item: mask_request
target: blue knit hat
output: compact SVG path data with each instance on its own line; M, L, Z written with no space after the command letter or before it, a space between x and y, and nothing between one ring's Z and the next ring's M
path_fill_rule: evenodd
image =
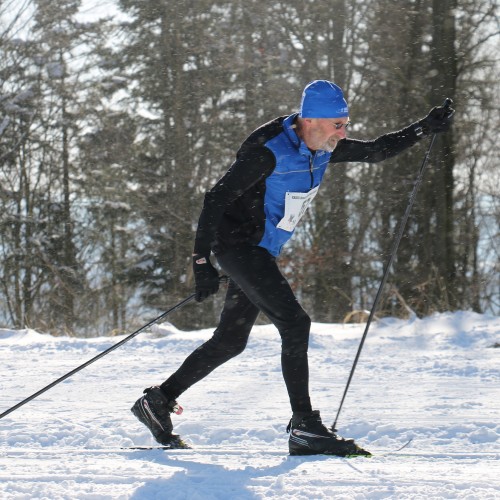
M300 110L300 116L304 118L336 118L345 117L349 116L347 103L340 87L333 83L325 80L316 80L307 84L303 91Z

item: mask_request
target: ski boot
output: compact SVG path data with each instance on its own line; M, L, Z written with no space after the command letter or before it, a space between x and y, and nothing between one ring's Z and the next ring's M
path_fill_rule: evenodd
M174 448L189 448L179 436L172 433L173 427L170 415L172 413L181 414L183 410L181 406L174 400L169 400L160 387L154 386L144 390L144 395L138 399L131 409L131 411L137 418L142 423L150 430L157 442L164 446Z
M313 455L317 454L334 455L345 457L352 456L372 456L369 452L363 449L356 444L353 439L345 439L338 436L333 432L325 427L322 423L319 410L315 410L310 412L295 412L287 427L287 432L290 432L289 443L289 451L290 455Z

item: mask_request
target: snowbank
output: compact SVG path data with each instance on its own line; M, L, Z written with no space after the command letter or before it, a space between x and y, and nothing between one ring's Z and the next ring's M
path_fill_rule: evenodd
M165 451L120 449L134 445L155 445L150 435L128 410L145 387L162 382L194 348L210 336L211 330L183 332L168 324L154 327L1 420L0 430L0 498L5 499L105 499L197 499L314 498L457 498L500 499L500 411L500 350L492 347L500 341L500 318L459 311L410 321L384 319L372 325L338 423L340 435L353 437L376 455L372 458L289 457L285 428L290 414L279 362L280 340L275 328L269 325L254 328L247 350L185 393L180 400L186 411L173 419L176 430L193 446L192 450ZM0 413L117 342L120 337L91 339L55 338L29 330L0 330ZM314 406L320 409L326 425L332 424L365 325L330 325L313 323L310 346L311 390ZM411 444L400 452L386 454L412 439Z

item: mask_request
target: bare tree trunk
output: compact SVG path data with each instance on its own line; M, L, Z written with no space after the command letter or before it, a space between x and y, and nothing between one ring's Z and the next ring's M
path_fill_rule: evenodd
M313 263L312 311L315 321L341 321L352 308L352 274L346 197L347 181L347 171L345 166L330 166L322 185L321 195L317 200L315 206L315 223L316 231L313 238L311 259ZM327 37L326 50L329 78L343 89L347 87L347 52L344 47L347 12L344 0L335 0L327 6L326 11L331 11L336 14L325 17L327 23L323 35ZM319 8L319 17L326 12Z
M439 279L444 285L435 288L435 293L445 308L457 306L457 299L455 290L456 272L456 261L454 245L454 191L455 187L454 176L455 157L454 148L455 143L453 129L445 134L441 134L438 138L434 155L434 162L436 170L432 187L436 206L436 228L433 240L433 261L437 268ZM454 98L456 91L457 65L455 22L455 10L457 6L456 0L433 0L433 12L432 19L433 25L432 60L432 89L430 93L430 102L441 104L445 97Z
M69 148L68 123L65 82L64 77L61 82L61 87L62 97L61 101L62 129L62 166L63 216L62 220L63 226L63 258L60 269L60 274L62 283L61 292L61 298L62 310L64 321L64 327L70 332L73 328L75 319L74 314L74 302L76 267L76 261L74 244L73 239L73 225L71 213L70 186L70 171ZM61 64L64 65L63 57L61 53L60 60Z

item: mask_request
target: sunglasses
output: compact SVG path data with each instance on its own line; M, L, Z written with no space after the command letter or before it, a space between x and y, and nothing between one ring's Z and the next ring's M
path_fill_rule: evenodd
M340 130L343 126L346 130L351 124L351 123L349 120L348 122L344 124L345 123L339 123L333 124L336 130Z

